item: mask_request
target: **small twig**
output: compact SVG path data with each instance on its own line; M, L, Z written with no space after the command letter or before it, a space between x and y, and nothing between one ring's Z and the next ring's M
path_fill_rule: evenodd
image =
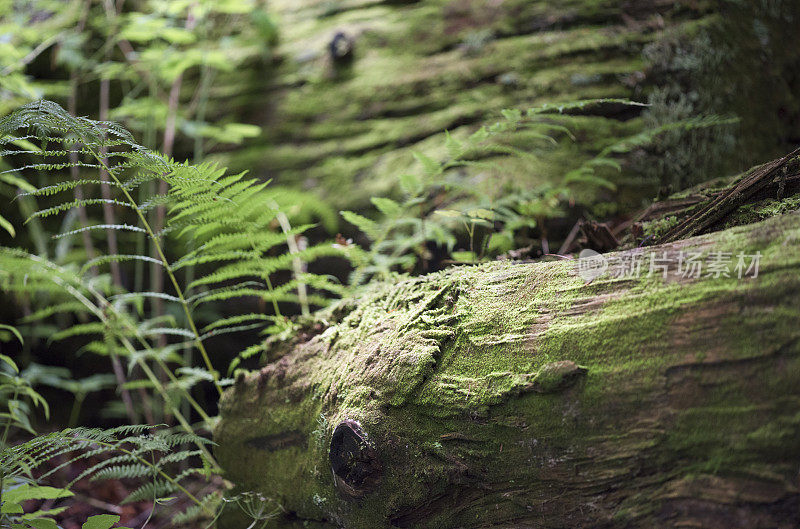
M59 40L63 36L63 32L55 35L45 40L38 45L21 60L17 65L26 66L34 60L44 51ZM4 76L9 75L17 64L12 64L3 69L0 75Z
M580 219L573 226L557 253L562 255L569 253L572 248L574 242L580 230Z
M675 226L654 242L656 244L670 242L695 235L715 224L748 200L752 196L769 185L776 182L773 177L800 154L800 147L783 157L760 166L744 177L737 183L701 207L693 214Z
M92 506L118 515L122 513L123 509L116 505L102 501L92 497L80 494L76 494L76 498Z

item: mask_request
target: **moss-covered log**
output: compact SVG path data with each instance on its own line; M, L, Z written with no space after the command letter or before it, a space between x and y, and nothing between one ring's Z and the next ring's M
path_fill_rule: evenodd
M269 3L282 31L273 81L265 87L262 77L244 92L240 82L235 86L245 118L264 127L263 137L221 158L232 170L248 170L282 184L312 188L338 207L357 208L367 205L371 196L388 194L397 185L397 174L417 170L411 150L419 150L437 158L447 153L440 134L446 129L461 139L481 125L497 121L503 108L525 108L551 103L603 97L641 98L646 87L654 84L641 50L670 33L690 39L715 19L713 1L678 3L671 0L639 0L635 2L576 0L561 2L514 0L495 2L452 0L391 1L365 0L334 2L315 0L278 0ZM536 170L509 168L515 179L532 184L551 181L604 147L642 129L642 123L623 112L610 115L591 115L570 123L578 142L567 141L559 148L545 154ZM345 68L335 63L330 52L338 34L353 39L354 50ZM536 140L519 139L537 147Z
M602 97L619 97L645 101L655 92L648 122L659 124L700 114L735 114L743 118L736 144L728 126L686 143L656 147L657 155L616 179L619 187L631 194L627 208L636 209L662 185L672 183L678 190L705 178L737 172L788 150L795 143L800 117L797 75L800 53L797 46L786 46L796 33L800 4L790 0L763 2L644 0L493 0L271 0L268 4L281 35L270 72L242 70L217 81L214 96L226 102L218 111L264 127L264 134L242 148L216 155L233 171L245 170L278 183L312 189L338 208L357 209L368 206L370 197L394 191L398 174L419 169L410 151L422 151L438 160L448 155L440 133L446 129L461 139L481 125L497 121L503 108L523 109L543 104ZM585 116L568 124L578 142L563 136L560 146L542 154L537 167L503 167L506 174L527 186L548 184L617 140L642 130L643 120L624 113ZM350 61L337 66L329 51L338 33L354 40ZM541 148L535 140L519 136L517 147Z
M800 213L790 213L757 223L655 247L608 255L619 258L646 251L640 277L600 277L588 283L576 275L574 261L533 264L491 263L375 286L361 297L341 303L282 348L261 371L240 376L224 397L216 436L218 458L238 491L256 491L279 502L286 511L276 522L281 527L353 528L581 528L613 527L792 528L800 526ZM676 268L680 252L703 252L704 259L718 252L732 252L731 277L683 277ZM737 253L762 253L757 277L736 277ZM647 275L650 253L673 260L664 279L661 268Z

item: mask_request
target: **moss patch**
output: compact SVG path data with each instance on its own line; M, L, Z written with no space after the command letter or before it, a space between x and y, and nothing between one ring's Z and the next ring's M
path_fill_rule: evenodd
M270 2L281 28L280 63L275 72L276 81L266 88L254 84L252 94L241 96L260 111L250 112L248 119L264 126L264 135L244 148L218 157L233 170L247 170L286 185L314 188L337 208L354 209L368 204L369 197L394 192L399 174L417 170L411 151L420 150L435 157L444 147L439 134L445 130L464 135L485 123L497 120L503 108L529 108L539 104L599 97L641 98L639 93L647 88L646 69L641 53L644 46L662 37L666 27L678 32L689 31L712 12L706 2L674 8L655 1L622 9L618 3L588 0L553 3L515 0L489 4L477 1L427 0L420 2ZM543 158L539 166L505 167L508 177L524 187L554 180L610 142L633 131L610 118L594 115L573 133L582 140L577 146L568 141ZM355 61L348 75L336 75L326 55L326 45L338 30L355 37Z
M659 276L620 279L600 278L589 284L574 275L574 263L560 262L525 265L498 263L455 268L445 272L370 286L358 297L317 316L328 328L260 371L241 378L222 400L222 420L215 434L219 458L239 490L256 490L275 499L302 519L355 528L402 526L427 527L473 527L477 523L533 523L531 504L542 527L559 527L565 516L577 521L621 520L644 527L661 525L659 506L681 482L699 474L718 476L719 495L734 476L749 475L749 488L768 487L756 474L794 479L800 429L792 403L800 402L800 335L798 319L800 216L792 214L656 248L647 251L762 252L759 278L663 279ZM346 499L334 488L326 453L334 427L345 419L358 421L381 457L383 472L381 486L358 501ZM298 442L275 449L253 447L253 439L296 431Z

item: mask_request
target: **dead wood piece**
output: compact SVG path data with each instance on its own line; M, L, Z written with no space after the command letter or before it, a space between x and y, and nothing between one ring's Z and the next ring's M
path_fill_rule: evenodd
M580 231L584 234L586 241L584 246L599 252L605 252L610 251L618 247L620 243L613 234L606 223L599 223L594 221L580 223Z
M774 190L773 195L777 196L785 193L788 179L795 180L799 168L800 154L800 149L796 149L785 156L767 163L754 169L734 185L709 201L653 242L655 244L671 242L702 233L718 223L739 207L758 194L767 190Z

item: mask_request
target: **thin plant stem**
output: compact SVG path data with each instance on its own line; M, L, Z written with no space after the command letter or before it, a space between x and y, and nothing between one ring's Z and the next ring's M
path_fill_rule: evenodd
M168 159L172 157L176 133L178 108L180 103L180 94L182 86L183 71L173 81L169 93L167 109L167 115L163 139L162 154ZM151 268L151 291L156 292L163 292L164 284L163 273L159 265L153 264ZM166 215L166 207L162 203L156 207L153 232L158 235L164 227ZM163 299L157 297L152 300L152 310L154 319L160 317L164 311ZM184 28L192 32L197 21L190 10ZM164 180L159 180L157 194L164 195L168 192L168 183ZM160 248L156 248L157 242L156 238L152 237L153 253L163 254ZM159 347L166 345L166 336L159 336Z
M102 79L100 83L100 98L99 119L102 123L108 121L110 82L108 79ZM106 230L107 245L110 255L115 255L119 253L118 248L118 243L115 230L110 228ZM112 203L105 202L102 207L105 224L112 226L116 224L115 214ZM119 262L111 261L110 266L113 281L115 285L122 286L122 276ZM111 191L109 185L101 182L100 186L102 198L107 201L111 199ZM107 147L101 144L99 154L103 161L103 166L108 166ZM104 168L100 168L100 180L105 182L108 177L108 173Z
M77 115L77 102L78 80L77 74L73 73L70 77L70 94L68 100L68 112L72 115ZM83 246L89 260L93 259L95 255L95 251L89 230L84 230L81 234ZM76 149L71 149L69 155L71 176L73 180L79 180L78 153ZM89 222L85 207L79 205L78 210L78 217L82 228L89 226ZM74 190L74 195L76 202L81 202L84 198L83 190L82 186L76 186ZM97 268L93 266L90 270L93 275L97 275Z
M191 331L195 336L194 340L204 362L212 377L214 385L220 395L222 395L222 388L219 382L219 375L214 369L192 315L188 303L173 271L165 255L163 248L146 218L144 213L116 175L108 166L91 148L86 147L111 176L120 188L126 200L134 210L152 242L165 272L170 280L185 314Z
M79 416L81 407L84 400L86 396L86 392L79 392L74 395L74 400L73 405L71 409L69 419L67 424L69 428L76 427Z
M136 347L124 336L118 336L119 341L133 358L137 365L141 367L147 378L151 382L181 426L186 432L194 434L192 427L173 403L162 383L152 370L148 364L138 357ZM106 310L112 311L116 314L116 309L108 302L104 296L90 285L82 284L95 298L103 308L97 306L76 288L60 278L58 274L52 274L49 279L63 288L82 304L104 324L109 325L110 321ZM30 259L47 268L51 268L55 271L61 271L60 267L38 256L28 254ZM216 469L220 468L215 459L204 445L198 443L197 445L212 466ZM134 332L138 339L148 350L153 351L134 325L130 329ZM208 420L207 415L189 395L189 400L201 416ZM187 396L185 389L177 384L177 389ZM125 321L125 318L119 318L119 321ZM171 372L164 367L167 372Z
M120 394L129 419L134 423L139 423L130 393L126 387L126 377L119 358L112 352L110 356L113 372L120 389ZM110 104L110 79L101 79L100 88L99 121L107 122ZM115 230L110 228L105 231L109 255L118 255L118 243ZM99 153L103 161L102 166L99 172L101 181L106 181L109 175L108 166L107 147L101 144ZM123 287L121 267L119 262L111 261L110 266L113 284L119 288ZM116 225L115 212L111 203L104 203L102 207L104 222L111 226ZM114 28L116 24L116 11L109 3L106 7L106 14ZM111 190L109 184L101 183L100 186L102 199L107 200L111 199ZM150 423L154 422L151 410L145 404L143 408L146 420ZM146 393L142 387L139 391L143 404L147 403ZM110 57L107 50L105 55L106 61ZM76 115L74 108L69 113ZM116 32L112 30L110 40ZM88 231L83 232L88 235Z
M277 212L276 217L286 237L288 249L293 256L293 271L298 284L297 288L298 292L298 299L301 309L302 316L308 316L310 313L306 284L300 280L304 272L302 260L298 256L300 252L296 239L291 233L291 225L287 216L281 211L277 209L277 204L274 205Z

